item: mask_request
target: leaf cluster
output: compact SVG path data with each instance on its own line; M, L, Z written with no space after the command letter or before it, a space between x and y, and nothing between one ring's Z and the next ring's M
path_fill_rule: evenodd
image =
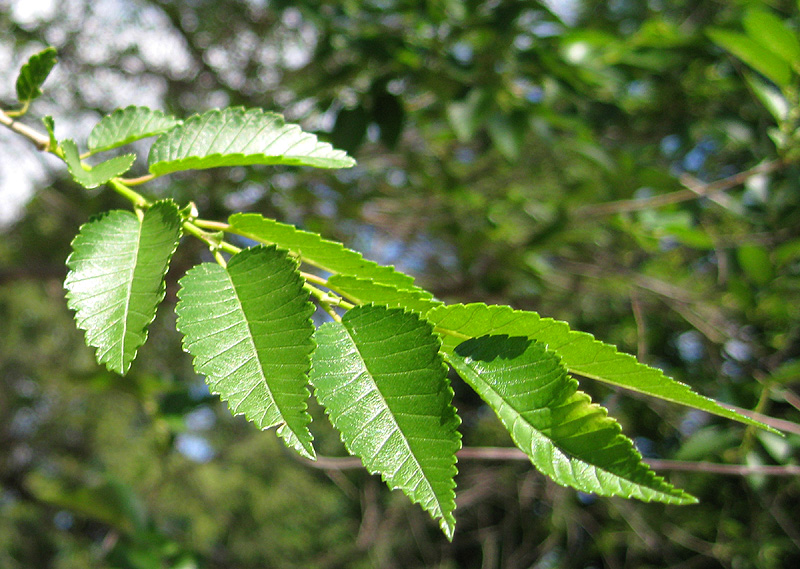
M201 219L193 204L180 205L171 200L151 201L133 188L168 173L230 166L275 165L339 168L354 167L355 160L275 113L237 107L213 110L181 120L145 107L128 107L107 115L94 128L82 157L74 140L55 140L52 118L46 119L51 151L64 160L73 179L87 189L106 184L133 203L133 211L107 211L82 226L72 244L65 284L69 306L100 364L122 375L129 370L164 297L166 272L183 236L194 236L206 244L216 261L197 264L180 279L177 326L195 369L231 408L262 429L274 427L286 445L308 459L316 457L307 409L310 385L348 450L393 488L398 488L433 517L450 540L454 531L456 458L461 442L448 372L450 367L495 413L515 443L536 468L560 484L586 492L676 504L694 504L694 498L653 473L617 423L578 386L577 375L758 426L764 426L723 407L588 334L571 330L568 324L505 306L447 305L416 285L412 277L364 259L361 254L313 233L255 214L233 214L226 223ZM119 155L89 167L84 159L153 136L144 178L122 179L135 162L134 154ZM20 103L32 100L49 72L50 49L33 56L20 75ZM316 327L312 317L318 306L328 321ZM256 245L241 249L243 240Z

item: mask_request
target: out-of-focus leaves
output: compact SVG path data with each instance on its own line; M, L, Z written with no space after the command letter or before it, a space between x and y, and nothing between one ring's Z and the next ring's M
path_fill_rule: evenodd
M743 34L721 29L710 29L707 33L716 44L730 52L754 69L781 87L790 86L792 74L789 64L782 58L751 37Z
M796 31L788 28L785 23L769 11L759 8L750 8L746 13L742 23L749 37L760 43L769 50L783 59L790 65L800 69L800 44Z
M330 136L331 143L337 148L341 148L349 153L355 153L364 141L369 123L369 115L363 107L359 106L352 109L343 109L338 112L334 128Z
M761 286L768 284L773 278L774 272L772 262L766 249L756 245L747 244L740 246L737 250L737 258L739 263L748 279Z

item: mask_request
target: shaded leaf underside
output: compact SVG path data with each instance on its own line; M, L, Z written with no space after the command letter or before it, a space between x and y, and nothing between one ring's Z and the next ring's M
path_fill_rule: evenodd
M232 256L226 268L214 263L205 263L192 268L180 281L177 327L184 336L184 349L193 355L195 371L206 376L212 390L226 400L234 414L242 414L262 429L278 426L278 433L289 447L310 459L315 456L308 424L312 421L306 410L309 393L307 387L314 328L310 319L315 307L308 301L295 261L275 247L257 246Z
M141 221L132 212L115 210L82 226L72 245L73 252L66 262L70 270L65 282L69 307L76 311L77 326L86 331L87 344L97 348L97 360L113 371L123 374L127 371L138 349L147 339L147 327L154 319L157 307L163 298L165 290L163 280L171 257L177 246L181 230L181 219L176 205L169 200L155 204L145 212Z
M446 369L438 352L439 344L429 325L412 313L375 306L364 306L347 311L341 323L327 323L319 328L316 335L318 346L313 356L312 380L317 398L325 408L349 452L360 457L370 473L380 473L390 488L398 488L437 519L448 538L452 538L455 520L452 514L455 507L455 453L460 447L459 420L451 403L453 394L446 377Z

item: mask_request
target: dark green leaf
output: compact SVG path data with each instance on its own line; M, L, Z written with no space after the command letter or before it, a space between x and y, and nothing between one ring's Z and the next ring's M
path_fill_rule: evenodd
M49 47L33 55L22 67L16 82L16 91L18 100L24 105L29 103L37 98L42 94L41 87L57 62L57 51L54 47Z

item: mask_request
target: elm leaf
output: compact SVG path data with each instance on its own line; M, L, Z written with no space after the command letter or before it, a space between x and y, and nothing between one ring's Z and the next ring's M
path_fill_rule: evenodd
M211 390L227 401L233 414L242 414L262 429L278 426L277 432L288 446L307 458L315 458L311 434L308 428L311 418L306 410L309 393L307 387L314 328L310 319L314 309L303 289L303 282L297 270L297 264L286 252L275 247L257 246L233 255L225 267L212 263L204 263L189 270L180 281L177 328L184 335L183 346L194 358L195 371L206 376Z
M180 237L182 221L175 203L171 201L157 202L144 213L141 219L131 212L120 210L111 211L83 225L72 244L72 252L67 261L69 271L65 283L69 307L76 311L77 326L86 331L86 343L97 349L97 361L118 374L126 374L138 349L147 340L147 328L155 317L156 311L165 294L164 277Z
M439 351L439 343L429 324L412 313L378 306L363 306L349 310L340 321L324 324L315 333L318 346L314 353L311 378L317 398L324 407L349 452L361 458L364 465L371 473L379 473L390 488L399 488L414 502L420 504L439 524L448 539L452 539L454 527L456 452L460 447L460 436L457 430L460 421L451 403L453 395Z
M343 151L334 149L330 144L319 142L316 136L302 131L298 125L286 124L282 115L257 109L236 107L220 110L212 110L189 118L182 124L160 135L151 148L148 161L150 173L160 175L185 170L260 164L311 166L321 168L344 168L353 166L356 162Z

